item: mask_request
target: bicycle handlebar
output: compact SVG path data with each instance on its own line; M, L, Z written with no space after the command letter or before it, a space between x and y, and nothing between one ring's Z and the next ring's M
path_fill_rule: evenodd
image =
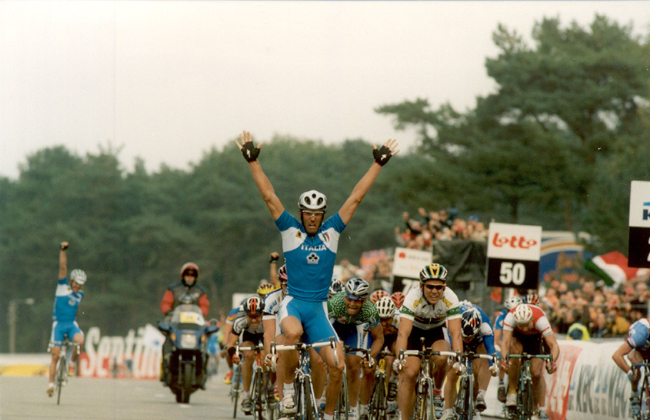
M552 356L547 354L532 355L530 354L524 353L522 354L507 354L506 357L506 362L510 359L515 359L530 360L534 358L544 359L549 360L551 360Z
M369 349L361 348L350 348L349 346L345 346L344 351L347 353L351 353L360 352L364 353L363 359L367 361L371 369L374 365L374 359L370 357L370 351Z

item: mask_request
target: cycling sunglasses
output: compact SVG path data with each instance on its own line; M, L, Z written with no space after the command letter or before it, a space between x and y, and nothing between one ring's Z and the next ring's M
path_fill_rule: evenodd
M440 291L444 290L445 286L446 285L439 285L425 284L424 287L431 291L435 290Z

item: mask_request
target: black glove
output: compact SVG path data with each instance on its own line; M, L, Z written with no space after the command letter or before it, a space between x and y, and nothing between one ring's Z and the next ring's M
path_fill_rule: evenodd
M256 161L260 153L260 148L254 146L253 142L246 142L242 145L242 149L240 149L244 157L247 161L247 162L251 162Z
M381 146L381 148L377 149L373 149L373 155L375 160L379 165L384 166L389 160L392 155L390 149L385 146Z
M60 245L60 249L62 250L66 250L68 247L68 245L62 245L64 244Z

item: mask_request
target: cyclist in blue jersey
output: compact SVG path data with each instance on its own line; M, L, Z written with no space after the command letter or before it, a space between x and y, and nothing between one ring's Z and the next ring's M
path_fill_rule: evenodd
M616 350L612 357L617 366L627 374L631 384L632 395L630 398L630 408L634 411L638 412L640 408L640 398L638 390L640 377L640 370L633 370L625 359L626 355L631 364L642 363L646 360L650 360L650 319L644 318L635 322L629 329L627 338L623 344Z
M340 236L382 169L392 156L398 153L396 140L389 140L379 149L373 144L373 156L375 160L367 172L357 184L339 211L327 220L323 221L327 206L326 196L314 190L303 193L299 199L300 221L286 211L276 194L271 183L264 173L258 160L261 144L256 147L249 132L244 131L240 136L241 143L236 143L248 163L254 180L282 236L283 250L289 278L288 296L283 299L280 311L281 327L289 346L302 340L311 343L323 342L336 335L327 317L327 298L332 276ZM336 364L331 347L322 347L319 353L329 368L329 379L326 391L326 401L324 420L331 420L340 389L344 364L342 347L339 341ZM289 352L284 359L285 376L284 395L281 405L282 412L289 414L295 412L292 378L298 363L296 352Z
M67 257L66 253L69 243L64 241L60 245L58 284L56 288L53 315L53 323L51 339L52 343L51 352L51 362L49 374L49 382L47 390L48 396L52 397L54 392L54 380L57 362L60 356L67 357L61 354L62 343L66 335L73 342L79 344L79 348L84 344L84 335L76 321L77 311L84 294L81 290L87 279L85 272L78 269L72 271L68 281L67 272ZM71 356L71 367L75 364L79 353L75 347Z
M461 332L464 351L479 354L495 355L494 334L489 317L480 307L465 301L461 303ZM485 396L491 376L496 376L499 368L490 361L483 359L474 359L472 363L472 369L475 380L475 410L482 413L486 408ZM456 385L460 375L455 369L449 369L447 376L447 380L445 384L445 412L440 420L450 419L454 417L453 409L457 396L457 390Z

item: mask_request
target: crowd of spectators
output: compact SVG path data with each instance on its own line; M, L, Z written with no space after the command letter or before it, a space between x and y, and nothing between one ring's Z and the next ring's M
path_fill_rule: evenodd
M420 207L415 215L411 216L407 211L402 214L404 225L395 227L395 237L398 245L405 248L431 251L432 240L456 240L460 239L465 240L486 241L488 234L485 224L479 220L478 216L470 216L466 219L457 216L444 209L436 211L428 211L424 208Z
M626 335L631 324L640 319L648 316L650 297L650 270L639 270L636 277L622 285L606 286L603 281L584 269L580 261L574 259L573 264L568 264L549 274L542 283L539 291L521 290L514 293L520 294L539 293L539 305L546 313L556 333L565 335L573 323L580 323L588 329L590 338L622 337ZM421 207L413 217L407 212L403 212L403 226L395 227L395 237L397 246L420 250L431 251L433 240L464 240L487 241L488 233L485 224L475 216L470 216L466 219L444 209L436 211L428 211ZM355 265L346 260L341 261L341 279L346 280L352 277L361 277L370 282L374 289L390 281L392 270L392 255L387 255L368 265Z
M547 314L557 333L566 334L570 326L577 322L587 327L591 338L604 338L625 336L630 325L640 319L648 316L648 307L650 299L650 291L648 285L650 274L647 270L639 270L636 277L623 284L609 287L601 280L596 279L587 274L571 273L551 277L541 293L540 305Z

